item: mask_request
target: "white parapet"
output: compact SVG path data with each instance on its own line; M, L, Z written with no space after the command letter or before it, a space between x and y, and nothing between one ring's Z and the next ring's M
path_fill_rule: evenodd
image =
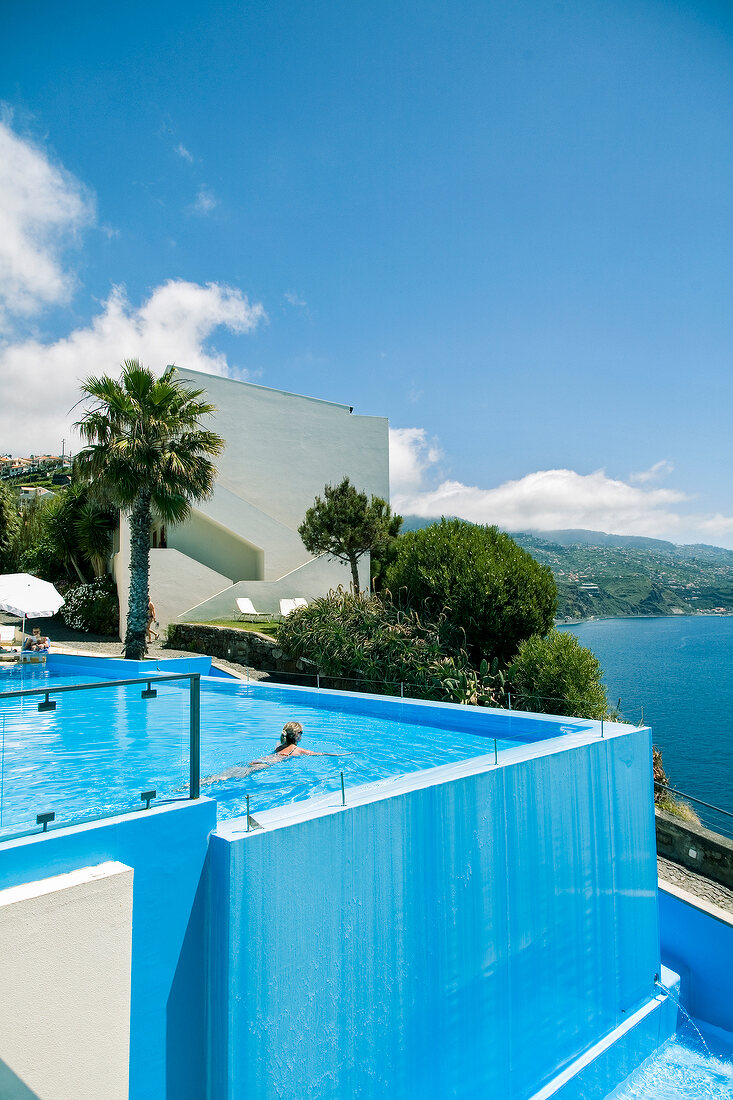
M0 1000L0 1092L4 1095L35 1095L47 1100L119 1100L128 1097L133 869L117 862L108 862L0 891L0 953L2 957L2 996Z

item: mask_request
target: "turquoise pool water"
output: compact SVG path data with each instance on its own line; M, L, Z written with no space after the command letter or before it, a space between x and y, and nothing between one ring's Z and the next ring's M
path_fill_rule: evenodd
M625 1082L610 1095L606 1100L733 1100L733 1048L709 1039L707 1052L695 1038L690 1025L683 1025L680 1034L666 1043Z
M518 716L501 716L453 709L392 704L393 715L385 719L383 702L366 697L234 682L204 677L201 683L201 760L202 792L218 799L220 820L244 813L248 793L251 813L338 790L343 772L346 787L490 753L507 747L584 727L583 723L550 724ZM38 713L38 696L0 701L0 833L4 835L35 827L37 812L55 811L56 824L138 808L142 790L156 788L159 800L186 796L188 788L189 703L187 685L160 683L156 699L143 700L137 685L57 695L57 710ZM333 756L295 758L243 777L206 781L274 751L284 722L300 720L305 731L301 746ZM49 667L16 667L0 676L0 691L88 682L111 678L92 675L83 664L58 675Z

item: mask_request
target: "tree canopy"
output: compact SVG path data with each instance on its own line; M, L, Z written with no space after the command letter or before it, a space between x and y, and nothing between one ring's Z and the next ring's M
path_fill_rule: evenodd
M278 627L278 643L290 658L307 658L321 674L335 681L331 686L353 688L356 681L360 690L398 696L405 689L411 697L495 706L499 700L499 683L494 670L485 667L475 670L468 665L466 654L446 655L441 648L439 624L425 622L415 613L402 611L377 595L364 596L338 589L289 614Z
M108 505L102 504L94 497L89 486L79 481L57 491L51 500L33 501L24 509L15 543L15 563L18 570L42 577L54 583L87 583L104 573L111 546L111 533L115 523L115 510Z
M521 641L536 633L543 635L553 626L557 595L551 571L537 562L511 538L494 527L475 525L456 519L442 519L439 523L399 536L395 560L387 571L386 584L395 600L432 618L442 613L454 636L443 636L455 651L464 647L474 665L485 659L507 664L517 651Z
M211 459L222 451L225 442L214 432L201 426L200 419L216 410L213 405L200 399L205 391L190 389L176 377L175 367L168 367L159 379L136 360L126 360L119 379L103 376L85 379L82 400L92 399L89 407L77 424L82 437L89 445L76 456L76 471L103 497L130 514L130 586L125 648L125 657L139 660L145 653L149 585L150 523L154 515L169 523L181 523L190 513L192 502L211 496L217 471Z
M0 484L0 573L11 570L13 549L20 524L17 501L14 492L4 484Z
M605 689L601 681L602 671L599 661L591 651L581 645L573 634L567 631L552 630L545 638L535 635L520 643L518 653L509 670L509 682L517 706L523 710L588 718L599 720L611 717Z
M325 554L350 566L354 593L358 595L360 591L358 561L364 554L377 552L396 536L402 517L392 515L389 505L381 498L373 495L370 501L365 492L359 491L346 476L337 486L325 485L323 498L317 496L314 503L306 512L298 531L305 547L311 554Z

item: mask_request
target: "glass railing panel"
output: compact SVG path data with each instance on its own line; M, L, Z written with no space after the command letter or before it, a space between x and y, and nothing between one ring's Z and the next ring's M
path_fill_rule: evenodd
M0 695L0 838L37 829L37 814L54 814L53 827L140 810L150 800L140 795L155 790L154 804L189 797L189 683L186 679L169 682L144 681L60 692L52 679L37 680L35 686L48 687L48 694Z

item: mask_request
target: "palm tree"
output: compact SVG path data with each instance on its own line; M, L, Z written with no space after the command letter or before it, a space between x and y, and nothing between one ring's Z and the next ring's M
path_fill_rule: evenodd
M175 378L176 368L169 365L159 379L136 360L125 360L119 380L106 376L87 378L82 384L84 399L91 398L93 402L76 425L88 445L75 457L79 474L112 503L130 514L130 583L127 624L124 648L127 659L141 659L145 654L149 588L150 523L154 515L170 525L182 522L190 514L192 502L208 498L212 494L217 470L210 459L223 451L224 439L200 425L200 418L215 411L215 406L200 400L204 390L192 390Z
M96 500L91 486L83 482L76 481L61 491L46 507L46 526L58 555L68 569L73 570L81 584L104 574L112 543L112 531L116 523L116 510Z

